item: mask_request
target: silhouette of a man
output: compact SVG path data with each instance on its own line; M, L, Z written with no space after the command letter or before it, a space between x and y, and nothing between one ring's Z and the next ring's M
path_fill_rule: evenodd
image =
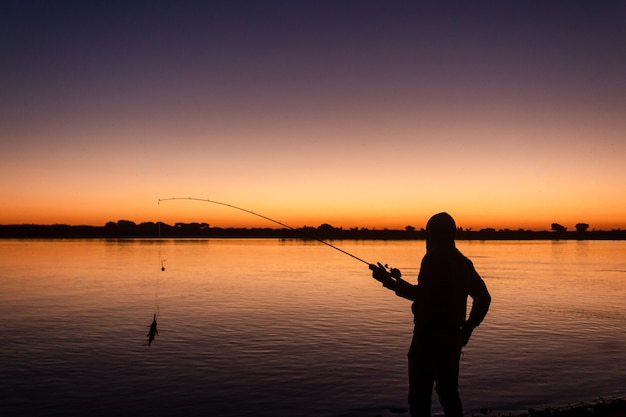
M408 355L409 375L409 405L411 417L430 417L432 390L434 385L446 417L462 417L463 411L458 389L459 363L462 347L467 344L473 331L483 320L489 309L491 297L484 282L475 269L471 261L462 254L455 246L456 223L448 213L438 213L427 222L426 253L422 260L417 286L401 279L398 270L387 271L381 264L370 266L374 278L382 282L385 287L395 291L397 295L413 301L412 310L414 317L414 334ZM470 315L466 319L468 295L473 299Z

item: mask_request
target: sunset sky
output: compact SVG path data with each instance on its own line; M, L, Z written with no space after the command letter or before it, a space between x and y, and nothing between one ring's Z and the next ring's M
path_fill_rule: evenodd
M207 198L244 207L296 227L328 223L336 227L403 228L408 225L422 228L430 215L447 210L462 228L486 227L547 230L554 221L573 229L577 222L590 223L590 229L626 228L626 1L520 1L447 3L396 1L98 1L0 1L0 224L53 223L103 225L110 220L206 222L214 226L275 227L261 219L232 209L195 201L170 201L157 204L158 198L181 197Z

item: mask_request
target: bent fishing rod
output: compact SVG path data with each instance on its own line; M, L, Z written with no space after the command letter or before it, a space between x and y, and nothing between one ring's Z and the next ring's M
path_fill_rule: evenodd
M313 239L351 257L359 261L368 265L368 266L372 264L350 253L308 233L300 229L295 228L266 216L247 209L230 204L207 199L188 197L173 197L169 198L158 199L159 206L162 201L181 200L186 200L197 201L215 204L228 207L234 209L254 215L279 225L285 228L296 232L308 238Z

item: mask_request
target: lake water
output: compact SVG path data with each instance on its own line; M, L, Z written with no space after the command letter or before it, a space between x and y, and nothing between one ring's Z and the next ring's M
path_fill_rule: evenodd
M406 354L412 335L411 303L394 295L372 279L367 265L317 242L266 240L0 240L0 416L102 416L127 415L360 417L391 414L391 408L407 408ZM519 412L548 405L562 406L626 393L626 241L459 241L458 248L471 258L493 296L492 307L484 323L475 331L461 361L461 394L467 414L489 407L495 413ZM424 250L424 241L340 241L332 243L369 262L381 261L401 269L405 278L414 282ZM151 347L145 346L147 329L154 313L158 313L159 333ZM435 399L433 413L441 412Z

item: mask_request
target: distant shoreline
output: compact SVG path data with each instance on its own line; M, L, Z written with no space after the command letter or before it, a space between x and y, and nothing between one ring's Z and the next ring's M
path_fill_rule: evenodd
M349 229L338 228L325 224L318 227L286 228L231 228L211 227L205 223L178 223L172 226L164 223L144 223L138 224L128 221L108 222L105 226L75 226L59 224L53 225L35 225L31 224L9 225L0 225L0 238L8 239L33 238L65 239L78 238L84 239L123 238L247 238L317 240L425 240L427 232L423 229L418 230L408 226L405 230L353 228ZM501 229L497 230L489 228L476 231L459 229L456 235L456 240L626 240L626 230L593 231L541 231Z

